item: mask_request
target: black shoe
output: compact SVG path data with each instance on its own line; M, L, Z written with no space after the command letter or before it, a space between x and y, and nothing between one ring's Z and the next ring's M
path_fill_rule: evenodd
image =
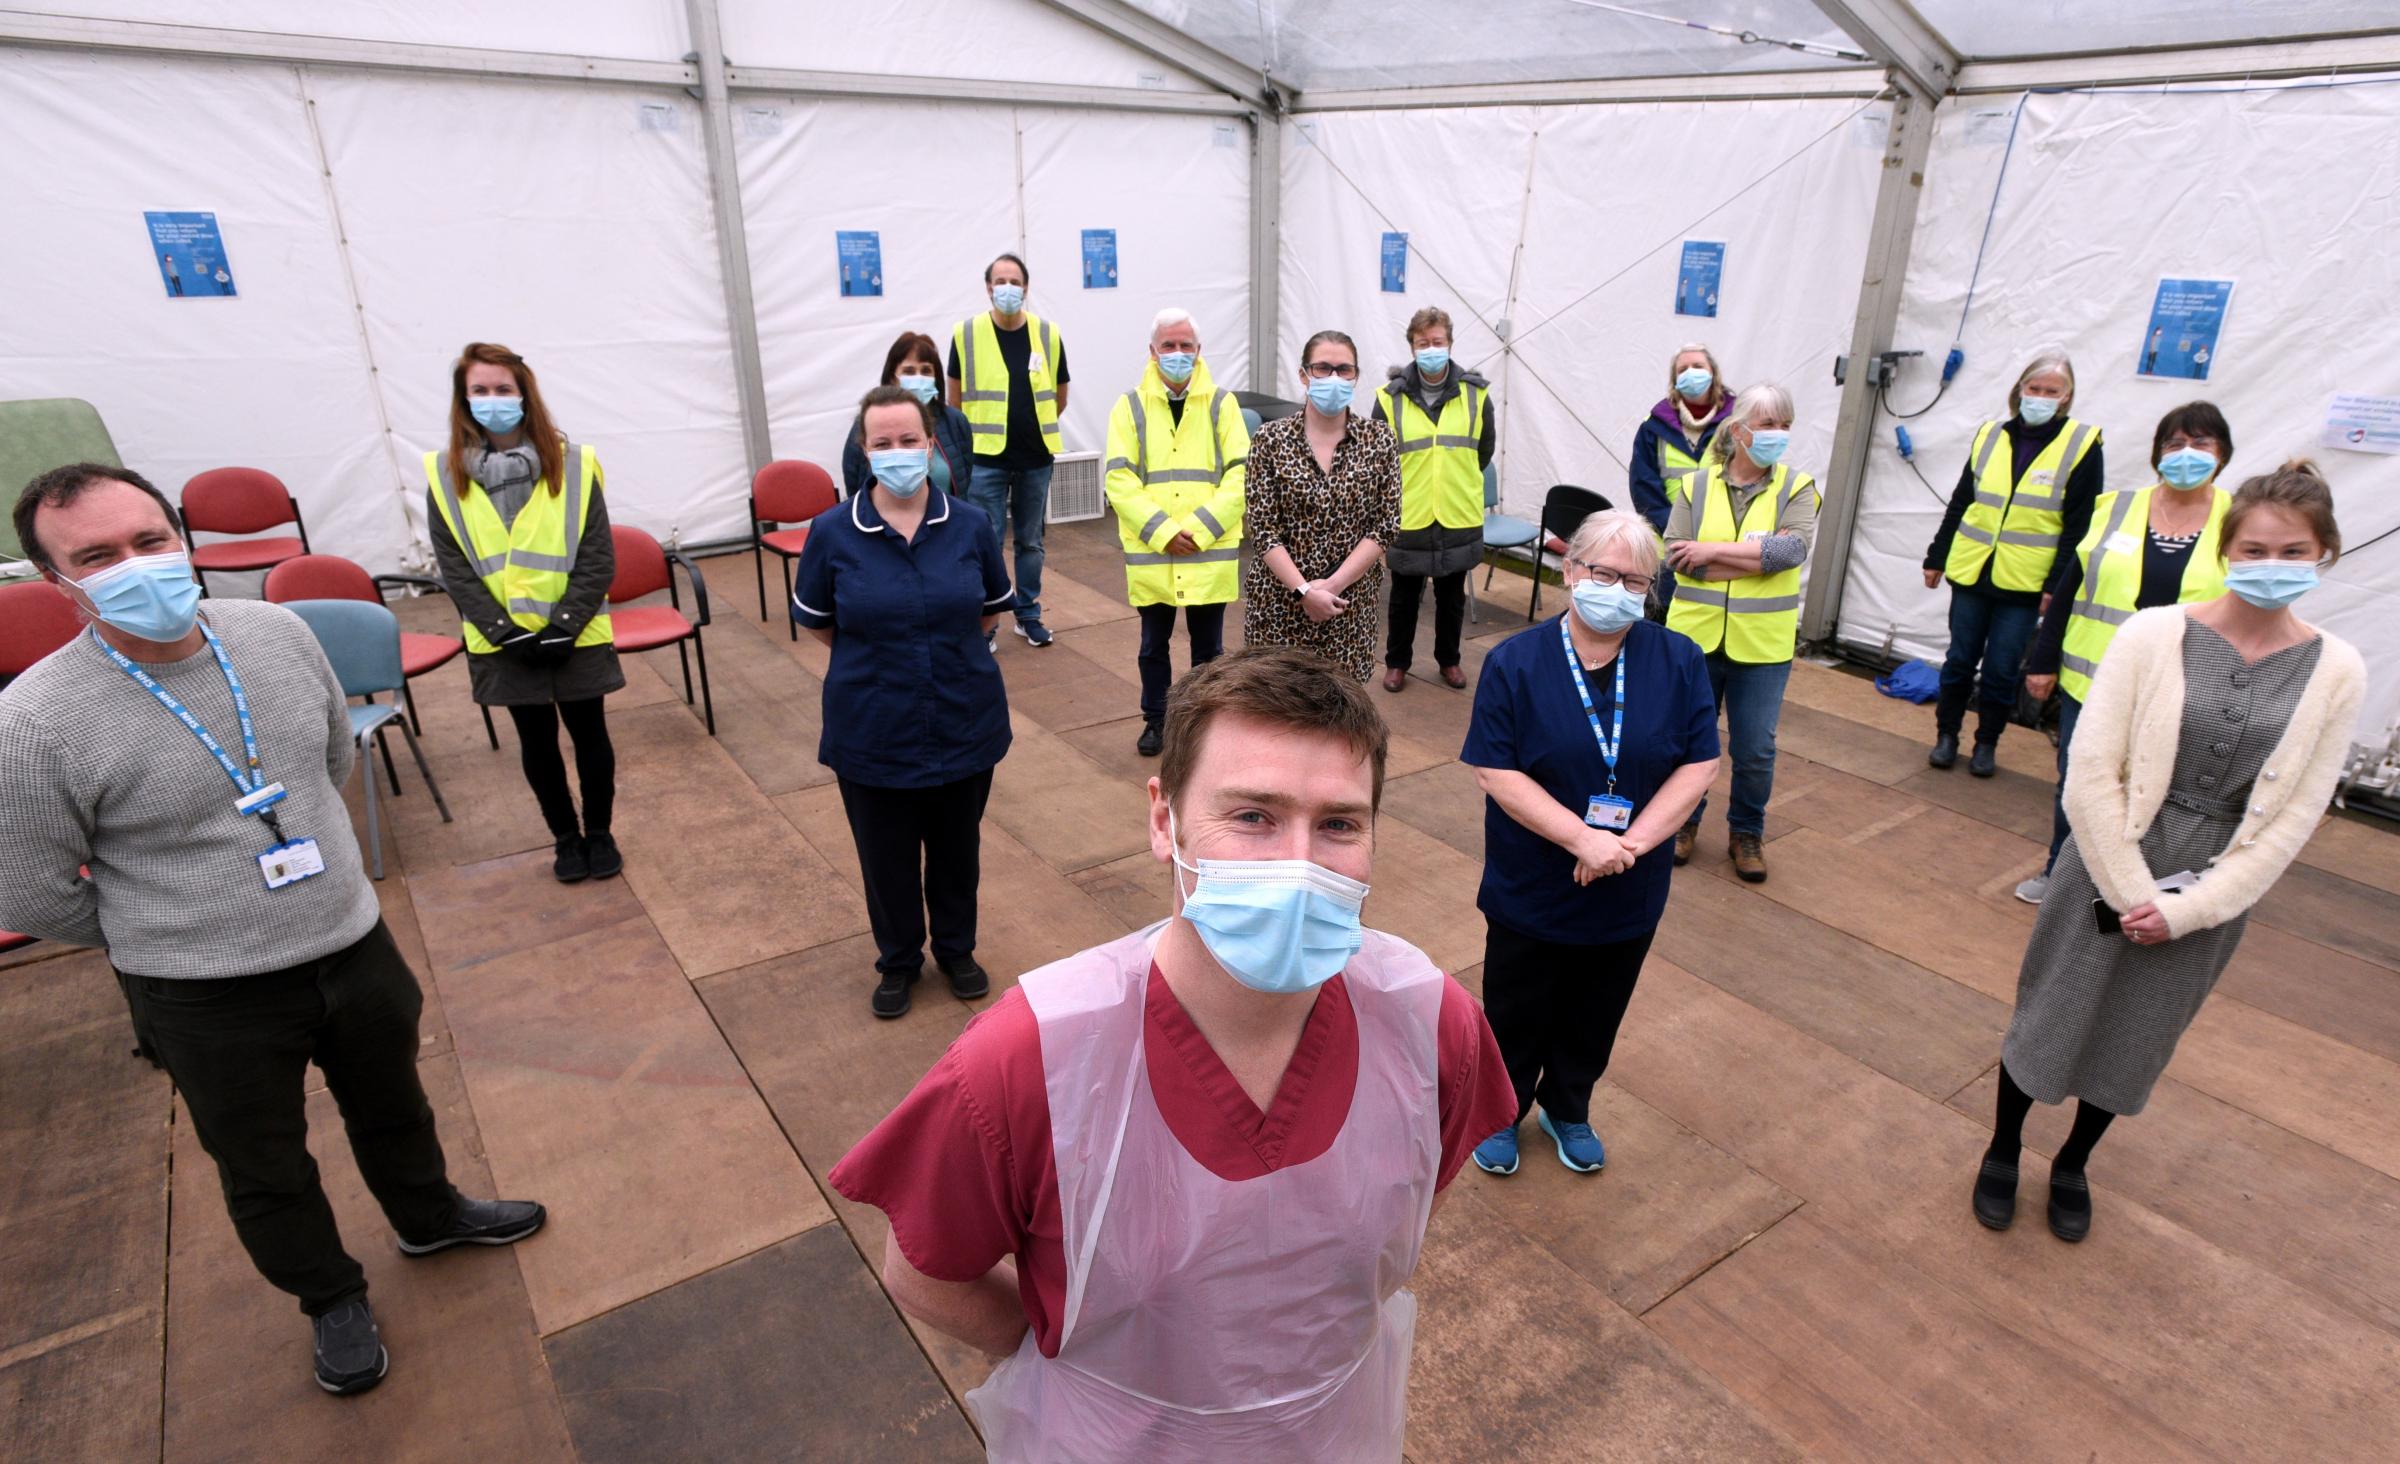
M871 997L871 1009L877 1018L894 1019L907 1014L911 1005L911 989L921 974L921 967L899 972L879 972L880 980Z
M963 1000L981 999L990 993L990 980L986 971L970 956L955 963L943 962L937 959L936 964L946 978L953 995Z
M571 884L587 879L592 872L588 860L584 840L579 836L569 836L556 840L553 872L558 882Z
M1990 778L1996 774L1996 743L1979 740L1974 744L1969 764L1969 772L1977 778Z
M312 1319L315 1378L320 1388L337 1395L352 1395L373 1389L387 1373L389 1360L367 1301L361 1296Z
M2063 1173L2053 1169L2051 1176L2051 1193L2048 1208L2048 1222L2053 1234L2063 1241L2073 1243L2080 1242L2088 1235L2092 1220L2091 1198L2086 1177L2080 1173Z
M1934 768L1947 770L1956 764L1958 753L1958 737L1956 733L1944 732L1939 734L1927 757L1928 764Z
M1160 755L1163 749L1163 731L1161 725L1156 723L1147 723L1137 742L1137 752L1143 757L1155 757Z
M1983 1160L1973 1192L1973 1210L1978 1221L1992 1230L2006 1230L2012 1225L2015 1213L2019 1178L2019 1165L1998 1161L1988 1155Z
M584 850L590 877L597 879L609 878L620 874L624 864L623 856L611 834L603 832L586 836Z
M546 1221L546 1211L541 1204L529 1201L461 1199L457 1214L448 1230L421 1242L399 1237L398 1246L405 1255L424 1256L461 1244L494 1246L511 1244L536 1232Z

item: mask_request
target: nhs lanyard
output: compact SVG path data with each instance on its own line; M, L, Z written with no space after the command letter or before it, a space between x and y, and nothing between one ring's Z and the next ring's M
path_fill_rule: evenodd
M1621 645L1615 659L1615 681L1611 731L1604 733L1592 701L1566 618L1561 617L1562 643L1572 679L1609 772L1608 794L1614 795L1618 757L1622 742L1623 710L1625 699L1625 650Z
M258 796L268 788L259 759L254 724L240 678L216 634L204 624L200 629L226 680L239 723L245 761L240 766L194 714L144 669L94 633L93 642L123 671L180 721L215 759L236 788L243 813L258 811L279 841L282 837L271 811Z

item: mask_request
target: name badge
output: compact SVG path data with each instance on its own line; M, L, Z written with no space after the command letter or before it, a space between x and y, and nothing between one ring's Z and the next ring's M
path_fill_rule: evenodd
M268 783L257 790L237 799L237 811L244 816L257 814L284 800L289 795L283 783Z
M258 861L267 889L278 889L322 873L325 867L316 839L310 838L279 844L260 856Z
M2130 534L2120 532L2107 537L2106 546L2111 553L2128 554L2135 552L2141 547L2136 537Z
M1590 796L1584 820L1590 827L1621 832L1629 827L1634 811L1633 804L1625 798L1607 794Z
M1037 348L1029 352L1028 365L1029 373L1042 373L1048 369L1045 355Z
M2037 470L2028 474L2027 479L2028 486L2047 486L2054 483L2055 476L2052 470Z

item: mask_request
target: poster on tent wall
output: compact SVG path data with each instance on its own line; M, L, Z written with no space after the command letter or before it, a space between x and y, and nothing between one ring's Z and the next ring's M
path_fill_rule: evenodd
M2342 393L2335 396L2328 408L2322 442L2327 447L2365 453L2400 454L2400 396Z
M1114 289L1118 285L1117 235L1115 229L1083 229L1081 233L1083 272L1083 286L1087 289Z
M1387 232L1382 235L1380 260L1382 292L1395 294L1406 293L1407 234L1402 232Z
M1716 317L1720 283L1726 245L1721 242L1687 240L1683 242L1675 303L1675 314L1687 316Z
M842 297L880 297L883 293L879 231L837 231L837 251L840 267L839 292Z
M2167 379L2206 380L2217 353L2218 340L2235 282L2228 280L2161 278L2139 358L2138 374Z
M145 211L144 217L167 296L172 299L231 297L237 293L229 267L229 259L214 212L200 211Z

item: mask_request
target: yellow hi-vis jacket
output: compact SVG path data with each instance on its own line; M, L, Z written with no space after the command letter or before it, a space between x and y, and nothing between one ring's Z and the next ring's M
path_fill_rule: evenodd
M1656 436L1658 463L1663 491L1670 510L1684 496L1685 478L1701 469L1701 459L1688 450L1684 440L1677 432L1661 432ZM1707 438L1698 451L1705 455Z
M1956 586L1973 587L1981 577L1987 560L1992 560L1991 583L1995 588L2019 592L2042 590L2049 578L2060 547L2065 493L2073 471L2102 438L2098 429L2070 418L2019 477L2014 470L2011 443L2002 421L1988 421L1979 428L1970 452L1976 493L1955 532L1945 565L1945 574Z
M1708 580L1676 572L1676 589L1668 613L1667 626L1693 639L1705 653L1722 650L1731 661L1756 664L1791 660L1796 648L1802 569L1798 565L1775 573L1750 575L1728 580ZM1723 462L1714 462L1705 470L1688 474L1682 490L1692 496L1693 539L1702 542L1735 542L1776 533L1784 506L1798 493L1818 493L1811 477L1779 462L1753 497L1739 525L1734 521Z
M2082 560L2082 580L2062 639L2059 689L2079 702L2087 699L2101 659L2120 626L2134 615L2141 584L2152 494L2179 490L2157 486L2105 493L2096 500L2090 527L2076 552ZM2212 486L2210 514L2202 532L2186 556L2177 602L2191 603L2215 598L2224 592L2224 565L2219 553L2221 523L2231 503L2231 494Z
M988 310L960 323L954 330L953 348L961 368L961 411L969 423L972 451L977 456L1000 456L1005 446L1008 428L1011 376L1001 356L996 326ZM1024 314L1029 345L1028 376L1037 418L1045 445L1054 456L1061 451L1062 441L1057 414L1055 370L1058 357L1058 338L1055 326L1028 311Z
M1112 408L1105 457L1105 491L1118 520L1131 604L1222 604L1237 599L1249 436L1237 402L1216 388L1203 359L1187 384L1181 421L1177 424L1155 360L1146 369L1137 389L1122 396ZM1180 534L1190 534L1198 552L1171 556L1165 547Z
M428 485L445 523L494 599L520 627L537 631L548 625L568 586L594 497L604 485L594 449L568 442L562 461L568 466L564 491L553 494L546 480L537 484L512 525L505 525L481 485L470 480L462 494L449 482L446 453L438 450L424 454ZM598 613L577 636L576 647L613 643L613 625L607 613ZM491 654L499 648L470 621L462 621L463 638L470 654Z
M1445 402L1438 422L1430 418L1413 395L1395 382L1378 390L1384 418L1397 436L1402 480L1401 529L1414 530L1438 524L1450 528L1479 528L1484 524L1483 473L1479 450L1488 401L1487 388L1462 380L1458 392Z

